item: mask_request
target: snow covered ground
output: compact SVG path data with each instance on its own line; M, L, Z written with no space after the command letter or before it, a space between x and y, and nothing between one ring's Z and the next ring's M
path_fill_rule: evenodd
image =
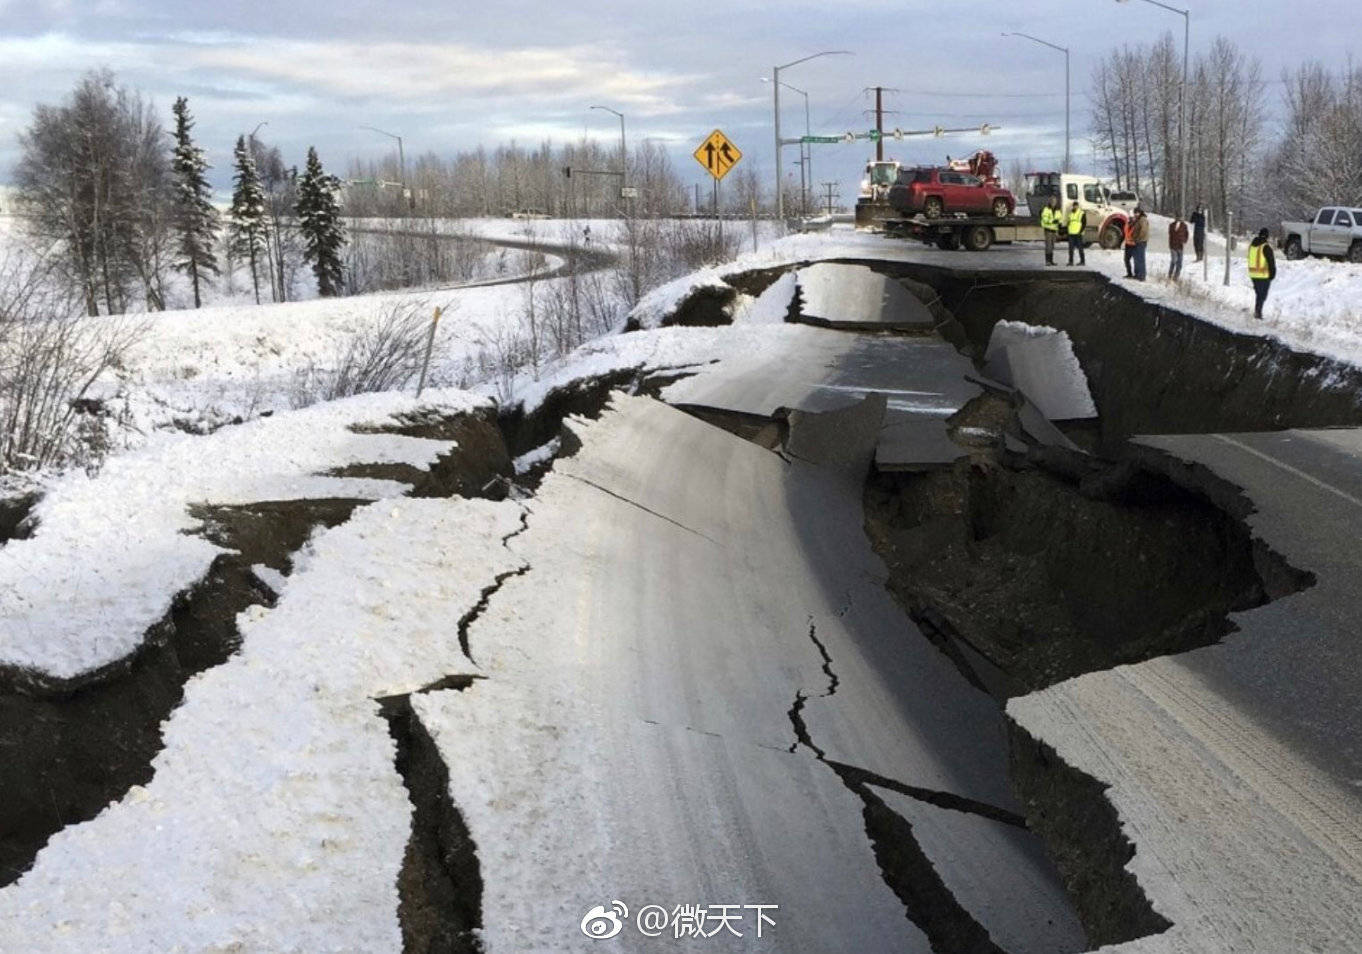
M521 508L513 503L405 499L364 506L345 525L318 537L301 559L276 610L254 607L239 619L243 647L230 661L189 681L183 702L164 726L165 747L153 764L154 776L89 822L57 833L22 880L0 892L0 951L138 953L149 952L393 952L401 950L397 881L409 835L411 804L394 764L395 746L374 699L413 691L454 672L467 671L451 622L476 605L487 579L520 565L501 542L520 525Z
M425 408L451 414L476 408L479 400L461 391L432 391L420 400L394 393L366 395L255 420L205 437L164 432L144 448L112 458L95 478L74 470L54 481L35 513L40 525L32 538L8 542L0 552L0 665L38 671L65 680L124 658L140 645L148 628L166 613L174 596L199 580L221 548L192 533L200 526L188 511L189 505L323 498L377 499L401 495L408 487L394 481L328 477L325 471L360 463L398 463L425 468L452 443L390 434L354 433L353 425L386 422L395 414Z
M1261 322L1253 318L1254 292L1247 274L1247 242L1241 239L1230 255L1229 281L1226 285L1223 244L1213 242L1204 263L1195 263L1189 246L1186 253L1180 282L1168 280L1167 218L1151 215L1151 239L1145 283L1124 279L1123 252L1088 249L1088 266L1112 278L1128 291L1235 331L1275 338L1294 350L1318 354L1362 366L1362 265L1317 258L1288 261L1280 249L1275 250L1277 271Z

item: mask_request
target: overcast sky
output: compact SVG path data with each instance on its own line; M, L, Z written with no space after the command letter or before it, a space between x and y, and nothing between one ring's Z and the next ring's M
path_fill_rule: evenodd
M715 126L727 132L769 184L772 167L770 67L828 48L855 54L812 60L781 74L784 81L808 91L815 135L870 128L868 86L886 86L887 127L1002 125L987 141L971 135L888 144L888 155L907 162L937 161L987 145L1004 161L1056 167L1064 152L1063 54L1001 33L1020 30L1072 49L1074 151L1080 171L1093 171L1087 145L1089 77L1101 54L1124 42L1146 43L1173 29L1181 46L1182 18L1139 0L949 0L839 3L647 0L633 5L601 2L353 2L349 0L0 0L0 180L7 179L17 154L16 134L28 124L34 104L59 102L85 70L105 66L152 97L169 125L174 96L188 95L218 185L226 185L233 139L266 121L259 137L281 148L291 163L315 144L329 168L340 173L351 157L376 158L393 149L392 141L358 127L366 123L404 136L407 156L503 143L575 140L584 134L617 142L618 121L589 105L607 105L626 114L629 141L658 136L688 181L708 181L689 154ZM1340 67L1362 52L1362 3L1357 0L1184 0L1192 12L1192 54L1223 34L1260 59L1269 80L1308 58ZM838 180L843 197L851 197L871 145L861 144L814 147L814 178ZM804 132L803 98L785 92L781 118L792 135ZM1268 86L1274 108L1281 86Z

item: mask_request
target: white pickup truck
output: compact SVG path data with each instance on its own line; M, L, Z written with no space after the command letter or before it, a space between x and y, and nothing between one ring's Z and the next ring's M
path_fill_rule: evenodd
M1325 207L1318 210L1312 221L1306 222L1284 221L1282 225L1284 253L1288 259L1295 260L1311 255L1342 257L1352 262L1362 263L1362 209L1343 207Z

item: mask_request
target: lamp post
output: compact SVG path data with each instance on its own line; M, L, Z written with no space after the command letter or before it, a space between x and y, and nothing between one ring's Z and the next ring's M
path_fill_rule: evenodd
M597 105L592 105L589 109L597 109L614 114L619 118L621 138L621 164L620 181L621 201L623 201L623 192L626 184L627 174L627 152L625 134L625 119L622 113L609 107Z
M801 207L806 214L808 207L808 193L811 189L812 181L811 156L812 152L811 145L801 143ZM810 111L809 95L806 91L781 81L780 85L803 96L805 104L806 124L805 137L811 135ZM771 79L767 77L761 77L761 81L769 83Z
M779 66L774 66L771 81L773 92L774 133L775 145L775 160L776 208L778 221L784 222L783 186L782 179L782 148L784 144L780 134L779 90L781 85L780 76L781 71L815 58L830 55L851 55L850 51L832 50L815 53Z
M405 198L408 191L405 170L405 162L402 137L368 125L361 125L360 128L376 132L394 139L397 141L399 152L400 180L403 193ZM411 200L414 207L414 195Z
M1180 175L1178 208L1180 217L1186 218L1186 201L1188 164L1185 116L1188 90L1190 22L1190 11L1172 6L1156 0L1143 0L1150 4L1180 15L1184 18L1184 43L1183 74L1179 102L1179 149ZM1120 4L1130 0L1115 0Z
M1066 109L1064 172L1070 172L1071 150L1070 117L1071 99L1070 88L1070 50L1026 33L1016 32L1009 32L1002 35L1024 38L1053 49L1061 51L1065 54L1065 88Z

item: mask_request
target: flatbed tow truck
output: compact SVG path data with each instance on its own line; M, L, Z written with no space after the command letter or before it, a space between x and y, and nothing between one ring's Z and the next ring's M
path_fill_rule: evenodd
M1026 176L1032 186L1026 198L1032 216L1011 216L1001 217L958 214L928 218L922 213L884 220L882 226L886 234L917 240L944 250L965 249L971 251L985 251L993 246L1025 241L1043 241L1044 233L1038 218L1040 210L1051 195L1059 195L1065 208L1074 200L1087 212L1088 223L1084 233L1084 245L1096 244L1107 250L1121 247L1128 214L1123 210L1110 204L1105 188L1096 178L1056 173L1032 173Z

